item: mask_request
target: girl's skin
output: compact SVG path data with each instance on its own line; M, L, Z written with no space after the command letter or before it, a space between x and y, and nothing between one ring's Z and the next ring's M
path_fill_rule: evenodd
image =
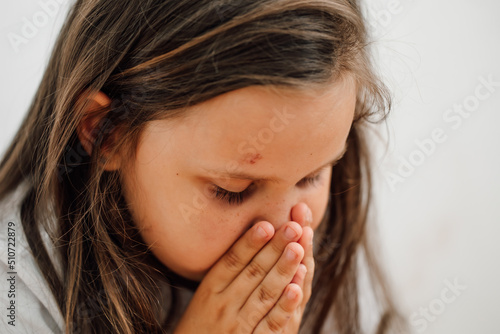
M158 259L168 267L184 277L202 281L177 328L177 333L200 333L200 328L209 333L265 333L274 332L297 333L305 306L310 296L314 265L312 246L313 233L324 215L328 201L332 162L341 158L353 119L356 97L356 87L353 78L348 77L321 90L314 89L296 90L251 86L227 93L189 108L185 118L151 121L141 135L134 160L125 163L124 155L113 156L105 167L109 170L121 170L125 198L144 239ZM80 139L86 148L87 137L95 120L85 120L79 131ZM109 101L103 93L98 93L92 102L104 107ZM233 193L245 192L243 196L226 194L222 189L214 190L217 186Z

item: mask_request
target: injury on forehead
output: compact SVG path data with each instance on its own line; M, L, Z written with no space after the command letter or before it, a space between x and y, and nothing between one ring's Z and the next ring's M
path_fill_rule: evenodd
M259 153L248 153L240 160L242 163L251 164L255 164L255 163L263 158L261 154Z

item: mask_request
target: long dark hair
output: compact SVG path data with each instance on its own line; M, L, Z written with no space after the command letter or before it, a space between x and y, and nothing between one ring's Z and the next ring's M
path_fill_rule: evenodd
M373 72L368 53L368 39L359 5L353 0L188 0L163 1L143 0L78 0L71 9L57 41L44 76L28 113L0 164L0 200L22 183L28 185L21 207L21 220L30 246L64 317L67 333L162 333L178 318L177 292L171 288L168 317L162 319L159 315L166 302L158 299L158 279L169 280L140 238L122 195L119 172L108 172L103 169L104 150L117 150L127 146L132 156L141 130L148 121L182 115L183 109L227 92L252 85L263 85L301 88L327 85L347 73L355 78L358 89L355 119L348 137L348 152L333 170L329 211L318 233L320 237L313 291L300 331L319 333L328 317L332 316L338 333L359 333L360 325L356 260L362 250L368 261L374 290L382 309L378 333L385 333L398 317L380 270L368 250L367 224L371 190L369 153L366 142L366 124L383 120L390 106L389 96ZM95 133L96 139L90 156L83 150L75 131L82 119L86 105L78 103L83 96L101 90L112 99L111 108L97 111L105 114ZM58 258L52 261L41 240L41 228L50 232ZM109 137L117 131L126 134L109 146Z

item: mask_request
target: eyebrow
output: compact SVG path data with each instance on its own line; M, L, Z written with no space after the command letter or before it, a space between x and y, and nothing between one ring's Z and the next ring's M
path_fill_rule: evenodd
M208 172L218 176L216 177L227 178L256 181L266 181L270 182L275 183L279 182L279 178L275 176L267 177L262 177L251 175L246 173L232 172L223 172L212 170ZM312 175L318 172L324 168L328 166L333 166L339 162L343 157L347 151L348 145L347 142L344 147L340 153L335 158L313 171L306 175Z

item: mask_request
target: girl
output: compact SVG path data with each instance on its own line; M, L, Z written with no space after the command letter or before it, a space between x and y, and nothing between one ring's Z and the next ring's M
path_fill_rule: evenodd
M71 9L30 110L0 165L0 197L3 201L2 238L16 237L18 299L17 326L31 332L102 333L333 333L388 332L398 324L398 316L367 245L366 225L370 194L370 167L364 134L366 122L384 118L389 106L388 96L370 68L365 27L358 4L353 0L261 0L243 1L207 0L145 1L78 0ZM368 289L361 294L358 263L366 263L380 311L359 309ZM377 319L373 326L367 328L365 318ZM1 270L11 272L6 261ZM7 235L7 225L16 227Z

